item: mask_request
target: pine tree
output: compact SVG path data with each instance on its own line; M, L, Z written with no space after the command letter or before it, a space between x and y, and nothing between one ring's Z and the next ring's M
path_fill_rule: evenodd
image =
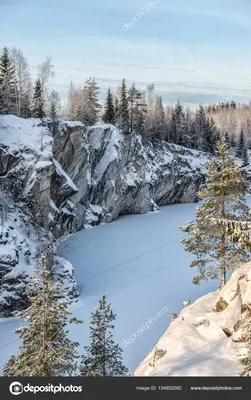
M226 268L233 269L240 263L248 260L246 250L237 243L231 240L230 235L223 225L216 222L232 219L250 221L249 210L245 202L245 196L247 189L239 167L235 162L235 158L228 155L226 143L218 144L217 151L219 158L212 159L207 163L208 175L206 181L198 195L199 199L203 200L203 204L196 209L196 221L189 221L187 225L181 228L182 231L188 233L189 237L181 241L185 245L185 249L195 255L197 259L191 263L191 267L197 266L200 274L194 278L193 283L199 284L201 280L207 280L208 278L217 279L221 274L221 286L223 287L226 282Z
M236 153L236 157L242 158L243 157L243 153L245 148L245 142L244 133L245 132L241 131L239 139L238 147Z
M3 54L0 59L0 114L16 114L17 108L17 95L16 84L15 69L12 62L11 58L10 58L8 49L5 47L3 51Z
M106 102L105 107L105 112L103 117L103 121L106 123L113 124L115 123L115 112L113 100L113 96L110 88L109 86L108 90Z
M69 319L71 313L67 310L70 302L63 300L65 293L61 283L52 281L51 273L46 269L45 260L43 257L41 270L37 270L38 276L33 279L30 285L32 289L27 292L28 299L30 303L29 307L25 310L17 313L16 316L24 319L29 325L22 325L15 331L22 340L18 356L11 355L9 359L5 364L3 371L3 376L49 376L72 375L77 369L77 364L78 354L76 350L78 343L71 341L68 337L68 331L64 330L68 322L80 323L75 318Z
M130 131L130 122L128 102L127 95L127 91L126 86L125 79L123 79L121 89L119 105L120 113L119 111L120 116L120 120L119 125L121 129L124 134L128 134Z
M85 348L87 355L82 356L82 359L80 368L81 376L124 376L129 372L122 362L122 351L118 345L114 343L113 338L112 331L114 328L113 322L116 318L116 315L112 312L110 304L107 305L106 296L103 296L99 303L99 307L95 311L91 313L92 318L91 321L91 342L90 346L85 346Z
M40 79L38 79L35 86L34 91L31 107L32 117L37 118L41 118L45 117L44 107L44 103L43 98L42 88L41 84Z

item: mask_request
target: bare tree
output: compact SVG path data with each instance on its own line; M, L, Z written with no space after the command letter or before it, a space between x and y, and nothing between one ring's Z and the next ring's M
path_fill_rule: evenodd
M29 105L31 100L32 92L32 88L31 77L29 69L29 65L27 60L24 56L21 50L15 47L11 50L10 55L15 69L16 81L16 113L18 117L22 117L26 118L29 117Z

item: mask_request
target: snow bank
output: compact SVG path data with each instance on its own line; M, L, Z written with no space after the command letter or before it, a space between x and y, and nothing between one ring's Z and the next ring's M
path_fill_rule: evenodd
M46 127L42 126L41 119L29 118L31 119L25 119L19 118L13 115L4 115L0 117L0 143L4 144L10 148L12 152L18 151L23 148L27 147L31 148L37 152L42 153L46 156L52 156L52 146L53 140L49 131Z
M156 345L157 350L166 350L166 354L159 358L155 356L154 361L154 348L150 353L135 371L134 376L237 376L241 373L241 368L238 364L238 358L245 350L242 334L242 321L245 317L245 313L247 308L251 309L251 261L235 270L225 287L220 291L213 292L200 298L191 305L185 308L172 323Z

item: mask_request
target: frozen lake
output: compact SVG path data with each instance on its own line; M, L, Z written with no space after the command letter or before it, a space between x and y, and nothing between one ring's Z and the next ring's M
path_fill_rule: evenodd
M88 344L89 338L89 315L103 294L106 294L113 310L118 315L115 324L115 339L124 350L124 361L131 373L152 349L169 325L171 313L178 313L183 307L182 302L187 299L193 301L202 295L214 290L219 286L219 281L210 281L199 286L192 285L192 279L196 274L196 270L189 267L192 256L184 251L184 247L180 242L183 234L177 227L194 218L196 204L178 204L161 207L160 211L143 215L136 215L124 216L113 222L73 234L59 249L59 255L67 259L74 265L76 278L81 292L80 300L72 306L73 315L85 321L83 325L70 326L71 337L80 342L81 346ZM12 317L11 319L0 319L0 360L1 366L10 353L16 353L18 342L10 343L18 338L12 331L21 323ZM143 325L153 317L150 327L137 336L134 343L124 343ZM163 316L155 317L162 310Z

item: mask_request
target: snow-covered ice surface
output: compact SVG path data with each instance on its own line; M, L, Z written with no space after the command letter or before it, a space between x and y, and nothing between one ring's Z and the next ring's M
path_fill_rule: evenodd
M177 227L194 218L196 204L179 204L161 207L159 212L121 217L116 221L76 233L61 245L59 255L70 261L74 266L76 279L81 293L79 301L73 304L72 309L74 316L84 320L84 324L69 327L72 339L79 341L82 346L88 344L89 338L89 314L97 304L99 298L106 293L114 311L117 315L115 330L115 338L124 351L124 360L132 375L135 369L154 347L168 327L171 321L170 314L175 313L179 314L183 307L183 301L189 299L193 302L201 296L217 289L219 285L219 281L210 281L199 286L195 286L191 283L196 271L188 267L193 256L185 252L180 240L183 234ZM0 348L16 339L13 330L20 322L14 319L0 320ZM17 351L17 342L0 349L0 358L1 366L10 353ZM149 330L145 330L131 343L126 345L125 341L148 321ZM191 336L187 339L193 342L197 338ZM157 318L156 314L162 310L163 315ZM157 320L149 325L149 318ZM209 308L209 301L205 306ZM214 297L215 293L208 295Z

